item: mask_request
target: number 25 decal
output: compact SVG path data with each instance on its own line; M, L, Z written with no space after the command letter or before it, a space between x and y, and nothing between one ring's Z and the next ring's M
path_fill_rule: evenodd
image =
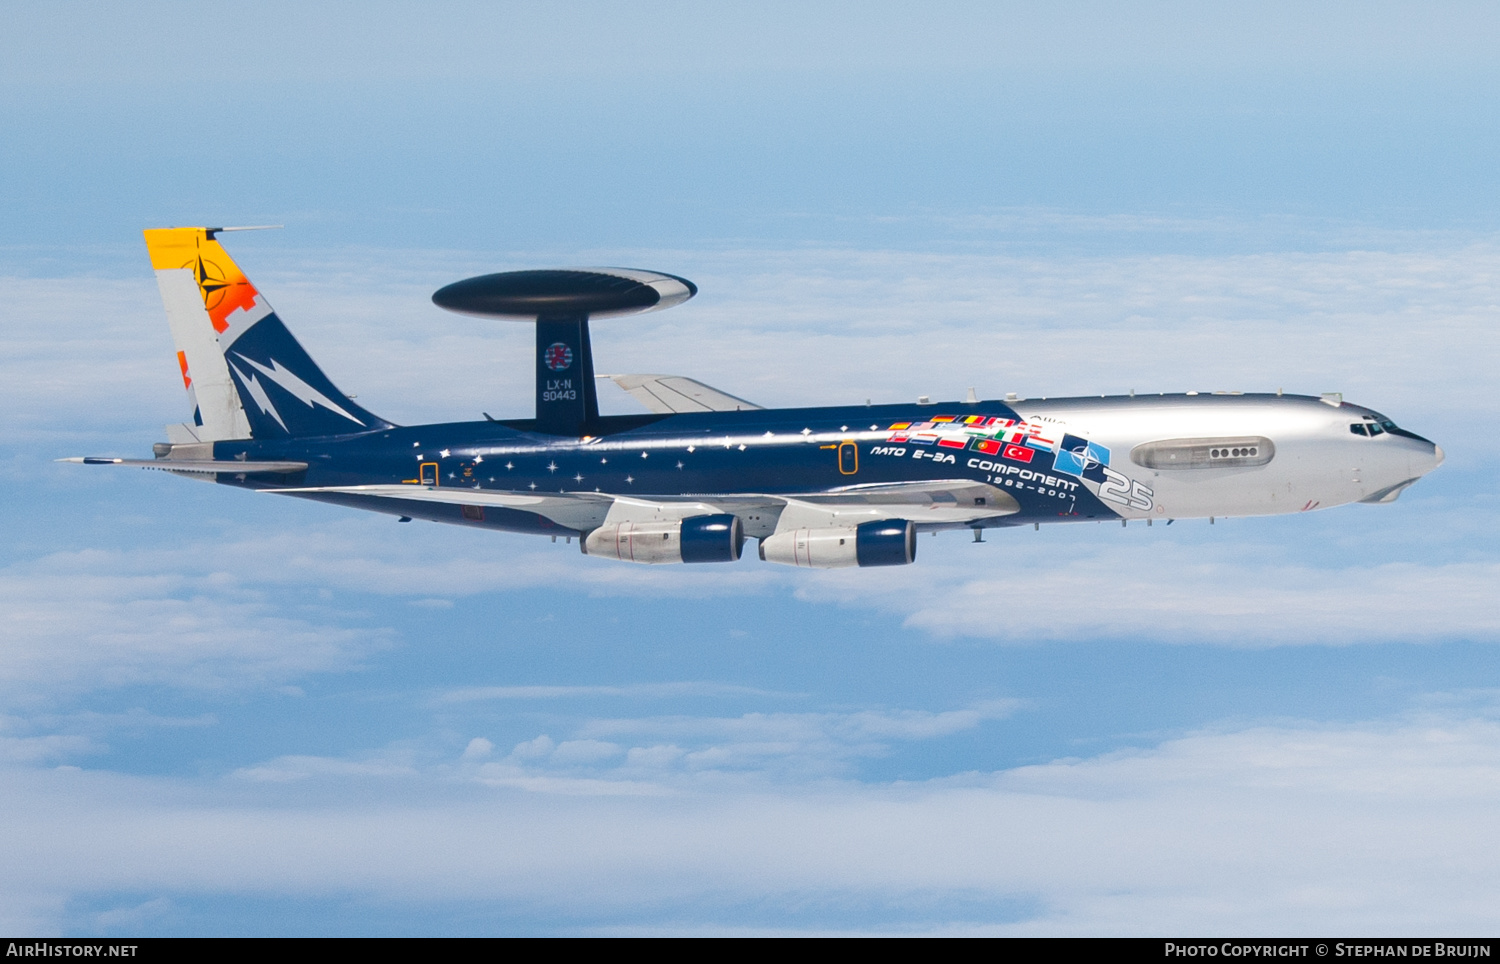
M1132 480L1104 466L1105 481L1101 484L1099 492L1100 498L1118 503L1142 511L1150 511L1154 506L1152 490L1141 482Z

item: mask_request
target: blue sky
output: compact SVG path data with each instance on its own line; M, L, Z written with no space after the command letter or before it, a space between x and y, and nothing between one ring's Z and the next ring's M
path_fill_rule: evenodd
M1496 416L1500 13L1482 4L980 5L453 4L424 7L5 4L0 64L0 620L0 924L12 932L75 934L382 934L810 932L1080 934L1474 933L1495 929L1500 898L1500 689L1496 459L1483 437ZM1127 530L1100 526L923 539L916 567L865 572L790 573L758 563L670 570L612 566L544 541L417 525L136 472L86 471L50 461L74 453L140 455L186 412L139 229L170 224L267 222L286 230L229 237L232 252L335 381L397 422L527 413L529 332L439 312L427 299L439 285L483 270L613 262L684 274L703 292L675 311L596 326L602 370L682 372L770 406L944 397L1198 390L1339 391L1442 443L1449 462L1391 506Z

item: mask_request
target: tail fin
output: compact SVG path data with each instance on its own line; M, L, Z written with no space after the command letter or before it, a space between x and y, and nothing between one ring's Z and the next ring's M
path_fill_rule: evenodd
M145 239L172 330L179 366L194 410L192 423L168 427L174 442L344 434L388 427L392 424L358 406L326 377L216 240L217 228L192 227L145 230Z

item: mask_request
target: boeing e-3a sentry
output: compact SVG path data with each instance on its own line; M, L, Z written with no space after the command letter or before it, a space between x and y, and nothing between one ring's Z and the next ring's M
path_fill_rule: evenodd
M698 291L684 278L650 271L600 268L506 272L462 280L437 291L432 300L445 309L535 324L535 417L398 427L340 391L305 351L217 240L224 228L149 229L144 235L173 335L193 418L168 428L152 459L78 457L67 461L146 467L235 486L430 521L579 540L583 553L636 563L705 563L738 561L746 538L755 538L765 562L817 568L912 564L920 531L1006 527L1088 521L1171 520L1294 513L1357 502L1387 503L1443 461L1443 449L1380 414L1333 395L1198 393L1077 398L977 400L835 407L767 409L680 375L607 375L646 406L651 414L603 416L598 411L590 320L673 307Z

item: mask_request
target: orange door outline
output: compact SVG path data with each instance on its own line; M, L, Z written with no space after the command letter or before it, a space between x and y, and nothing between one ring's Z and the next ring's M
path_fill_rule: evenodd
M853 440L845 440L839 444L837 453L838 459L838 468L841 475L855 475L858 471L858 446Z

